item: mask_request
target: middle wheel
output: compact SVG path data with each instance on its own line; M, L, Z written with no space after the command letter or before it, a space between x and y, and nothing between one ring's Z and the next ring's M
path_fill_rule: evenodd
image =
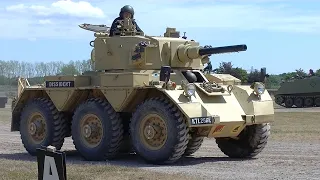
M163 98L152 98L147 100L137 108L132 117L130 125L130 134L132 139L132 143L135 150L137 154L138 154L149 163L158 164L168 164L173 163L180 159L184 153L187 147L188 141L188 130L187 125L183 116L181 112L171 103L167 100Z
M75 147L83 157L87 160L94 160L96 161L101 160L112 159L118 154L120 145L121 145L123 138L123 126L122 121L119 115L115 112L110 104L105 100L97 98L93 98L88 100L79 106L75 112L73 117L72 126L72 138L74 142Z

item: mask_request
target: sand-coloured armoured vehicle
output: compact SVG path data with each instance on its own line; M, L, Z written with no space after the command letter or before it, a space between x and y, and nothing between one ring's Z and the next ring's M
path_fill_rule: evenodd
M309 76L311 77L298 78L294 78L287 81L282 82L280 88L276 91L275 96L275 103L279 105L287 108L296 107L298 108L320 106L320 77L316 76Z
M245 51L247 46L241 45L207 48L201 47L197 41L180 38L180 32L168 27L164 36L148 36L141 32L136 32L131 20L123 19L113 36L109 36L108 27L101 25L84 24L78 25L84 29L94 31L95 39L89 43L93 48L91 55L94 70L86 72L77 76L46 76L43 85L28 85L28 80L20 77L17 101L12 110L12 131L20 131L22 141L26 149L30 154L35 155L37 147L51 145L58 149L62 147L65 137L72 137L76 150L87 160L97 161L116 158L120 152L128 152L131 148L139 155L149 163L160 164L174 163L182 157L190 155L196 152L202 144L204 137L215 138L220 149L228 156L241 158L252 157L260 153L265 146L270 132L269 122L273 121L274 112L272 99L261 83L255 83L250 86L236 85L221 85L209 80L202 74L203 64L208 62L208 55Z

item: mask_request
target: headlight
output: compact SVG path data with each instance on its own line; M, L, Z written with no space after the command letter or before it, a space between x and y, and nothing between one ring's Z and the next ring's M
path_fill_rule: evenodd
M191 97L189 96L193 96L195 94L196 88L194 84L187 84L184 88L185 95Z
M253 89L254 91L257 95L261 95L265 92L265 88L264 84L263 84L259 82L255 82L253 85Z

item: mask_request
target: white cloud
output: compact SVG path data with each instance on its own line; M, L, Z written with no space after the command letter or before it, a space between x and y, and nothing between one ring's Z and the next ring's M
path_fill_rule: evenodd
M35 5L27 6L23 4L9 6L5 9L10 12L28 12L35 13L38 15L48 16L49 15L54 15L58 14L74 16L79 17L87 17L100 18L104 18L105 16L103 12L100 8L96 7L94 7L88 2L84 1L74 2L70 0L61 0L51 4L50 6Z
M254 0L218 0L213 1L201 0L194 1L188 0L174 1L167 0L157 1L153 0L119 1L110 1L92 0L88 2L84 1L80 1L60 0L48 5L42 4L46 1L41 1L37 4L12 4L6 8L6 12L0 12L5 17L0 19L0 23L8 28L1 31L0 38L5 38L25 37L32 33L37 38L92 38L92 33L81 29L77 25L81 23L106 24L110 26L113 19L117 17L120 9L123 5L128 4L132 5L135 10L135 18L142 29L149 35L159 35L164 33L166 27L175 27L179 30L188 32L189 36L206 36L216 30L222 31L227 30L241 31L256 30L265 30L281 32L300 33L320 33L320 11L313 12L307 9L301 9L297 6L290 6L289 2L294 2L294 0ZM24 31L20 32L21 27L24 27ZM197 34L201 29L201 35Z
M48 24L53 24L51 20L47 19L43 19L45 20L39 20L39 24L45 25Z

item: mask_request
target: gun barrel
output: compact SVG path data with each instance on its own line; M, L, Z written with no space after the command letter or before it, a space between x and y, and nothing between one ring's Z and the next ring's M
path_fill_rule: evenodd
M199 55L205 55L216 54L229 53L234 52L245 51L247 50L247 46L245 45L234 45L232 46L225 46L219 47L207 48L203 48L199 49Z

